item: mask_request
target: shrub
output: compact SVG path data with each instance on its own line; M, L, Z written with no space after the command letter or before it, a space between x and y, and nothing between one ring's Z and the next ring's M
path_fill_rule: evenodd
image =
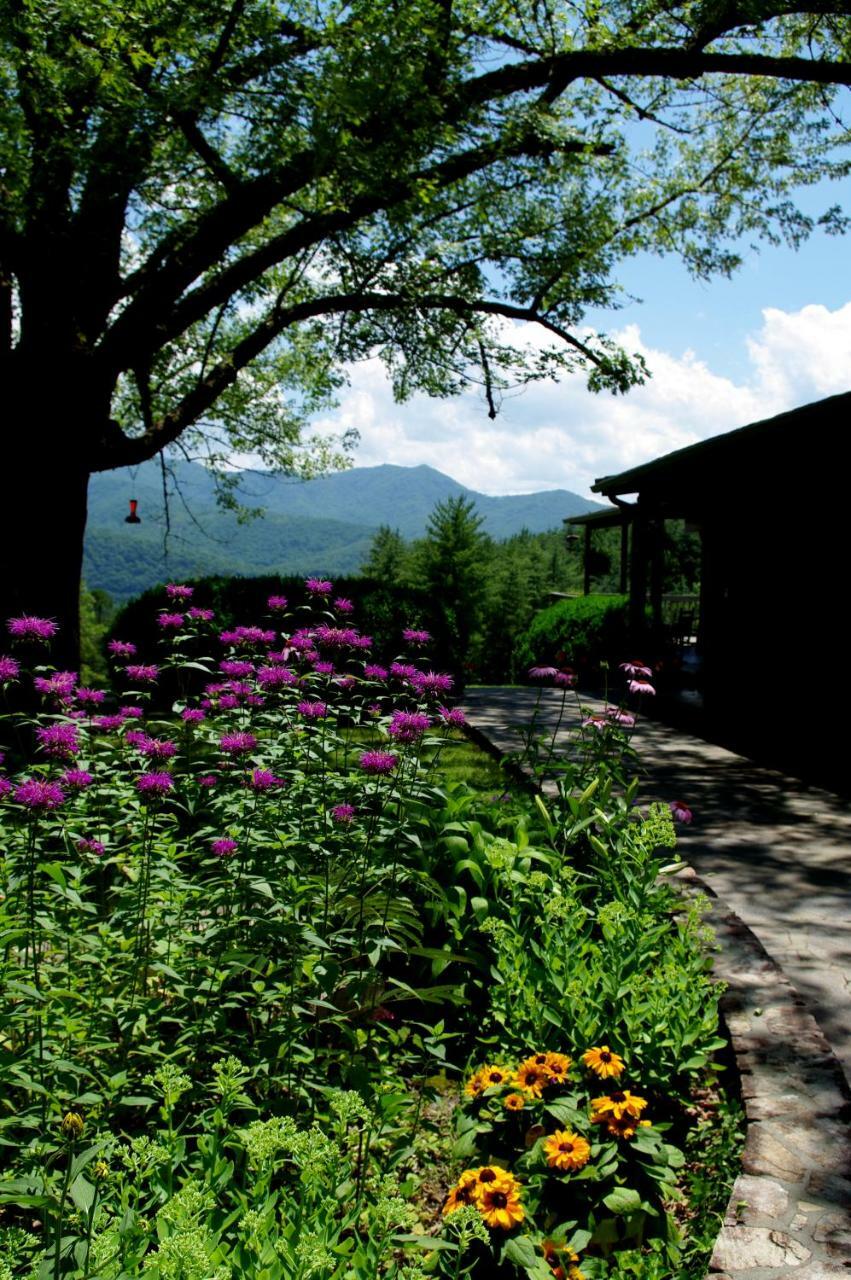
M619 595L590 595L554 602L535 616L526 632L519 637L516 650L518 668L522 671L537 663L568 662L582 674L588 675L596 669L602 660L611 660L628 654L631 642L628 612L628 597Z

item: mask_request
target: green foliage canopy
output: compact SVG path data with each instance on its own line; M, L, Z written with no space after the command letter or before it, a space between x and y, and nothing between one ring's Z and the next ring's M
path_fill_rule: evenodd
M6 0L0 11L0 159L3 175L0 269L9 370L23 377L45 368L82 408L74 446L89 471L136 463L179 441L205 440L215 457L240 449L287 468L334 461L335 446L301 440L300 428L338 389L344 363L380 353L402 398L417 389L448 395L472 378L482 383L492 414L505 381L542 377L581 365L594 386L622 390L643 377L641 362L578 330L586 309L617 306L616 263L642 250L677 251L699 277L735 267L737 237L801 240L813 225L788 198L794 186L847 172L846 129L834 103L838 86L850 84L848 6L815 0L558 3L553 0L411 0L406 5L328 0L130 0ZM532 320L549 341L532 356L506 341L506 320ZM829 228L844 226L836 210L824 214Z

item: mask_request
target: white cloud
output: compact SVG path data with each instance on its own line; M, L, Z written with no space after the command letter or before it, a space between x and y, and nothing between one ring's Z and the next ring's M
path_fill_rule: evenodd
M362 436L355 460L359 467L387 463L433 466L472 488L485 493L515 493L562 487L587 495L595 478L620 471L681 447L827 395L851 389L851 301L833 312L821 305L809 305L794 313L765 308L761 330L746 340L750 373L742 384L714 372L692 350L677 355L646 346L636 325L613 335L630 351L641 351L653 372L652 380L623 397L590 394L581 376L567 377L557 384L537 384L504 400L499 418L491 423L482 400L472 392L447 401L418 396L403 406L395 404L380 361L368 361L352 369L350 390L344 391L340 408L316 425L336 431L355 426Z

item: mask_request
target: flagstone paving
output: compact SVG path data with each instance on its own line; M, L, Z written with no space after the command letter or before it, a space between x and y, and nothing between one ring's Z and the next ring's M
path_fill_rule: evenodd
M710 888L749 926L804 999L842 1065L847 1079L851 1079L851 811L846 801L693 736L649 720L639 721L633 741L639 755L642 800L681 800L695 812L692 826L681 828L680 852ZM515 728L529 725L538 690L506 687L473 687L466 691L465 708L470 724L502 752L516 751L521 743ZM547 689L542 692L540 723L555 731L562 702L561 691ZM556 741L575 731L579 719L578 702L570 695ZM582 705L600 705L583 694Z

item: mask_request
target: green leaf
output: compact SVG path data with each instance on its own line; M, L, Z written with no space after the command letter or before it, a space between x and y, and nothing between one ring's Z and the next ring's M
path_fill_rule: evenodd
M603 1202L613 1213L626 1214L638 1210L641 1206L641 1197L637 1191L628 1187L619 1187L603 1198Z

